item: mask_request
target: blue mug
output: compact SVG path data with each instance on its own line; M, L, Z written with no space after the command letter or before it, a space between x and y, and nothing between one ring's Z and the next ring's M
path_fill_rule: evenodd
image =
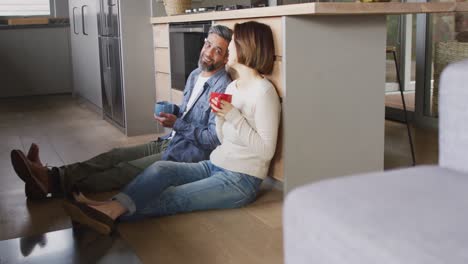
M174 104L171 103L166 101L160 101L155 104L154 113L159 117L161 112L165 113L174 114Z

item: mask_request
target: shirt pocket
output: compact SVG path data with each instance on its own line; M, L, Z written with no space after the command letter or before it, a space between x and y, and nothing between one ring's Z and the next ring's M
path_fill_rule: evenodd
M208 102L207 102L203 96L198 99L198 100L193 107L192 112L193 110L194 119L198 120L199 124L208 125L210 114L211 108Z

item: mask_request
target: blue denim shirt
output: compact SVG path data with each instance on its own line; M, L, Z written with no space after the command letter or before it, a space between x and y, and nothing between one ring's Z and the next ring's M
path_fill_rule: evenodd
M176 133L170 142L168 147L163 154L162 159L167 160L183 162L196 162L209 159L210 153L220 144L216 132L215 115L211 113L209 101L209 96L211 92L224 92L231 80L224 68L215 73L204 85L202 92L196 100L192 107L185 116L182 116L185 110L195 84L202 70L197 67L189 76L185 87L183 101L179 108L178 117L173 127Z

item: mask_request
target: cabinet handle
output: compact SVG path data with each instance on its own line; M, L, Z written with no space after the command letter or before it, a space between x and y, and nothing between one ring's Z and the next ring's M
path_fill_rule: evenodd
M111 48L109 44L109 42L107 46L106 45L107 57L107 69L111 69L111 57L110 59L111 53Z
M78 35L79 32L77 31L76 18L76 14L75 9L76 11L77 7L73 7L72 11L73 21L73 30L75 35Z
M81 8L82 14L81 13L82 17L82 29L83 35L88 35L88 33L86 31L85 23L85 19L84 15L85 11L84 11L86 7L88 7L87 5L83 5Z

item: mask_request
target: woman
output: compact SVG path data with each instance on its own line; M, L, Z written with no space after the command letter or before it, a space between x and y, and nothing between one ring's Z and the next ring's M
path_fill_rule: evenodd
M74 221L84 224L103 234L111 233L116 220L132 220L150 216L161 216L200 210L231 208L241 207L254 201L262 181L267 175L270 162L275 152L280 115L280 105L278 96L273 86L263 75L272 73L274 61L274 45L271 29L267 25L255 22L247 22L235 25L233 38L228 47L229 55L227 66L236 72L238 79L227 86L226 93L232 94L232 103L223 100L219 102L215 98L210 102L212 110L216 115L217 134L221 144L211 153L210 160L197 163L179 163L167 161L156 162L140 174L110 201L100 202L90 200L80 194L75 200L65 201L64 208Z

